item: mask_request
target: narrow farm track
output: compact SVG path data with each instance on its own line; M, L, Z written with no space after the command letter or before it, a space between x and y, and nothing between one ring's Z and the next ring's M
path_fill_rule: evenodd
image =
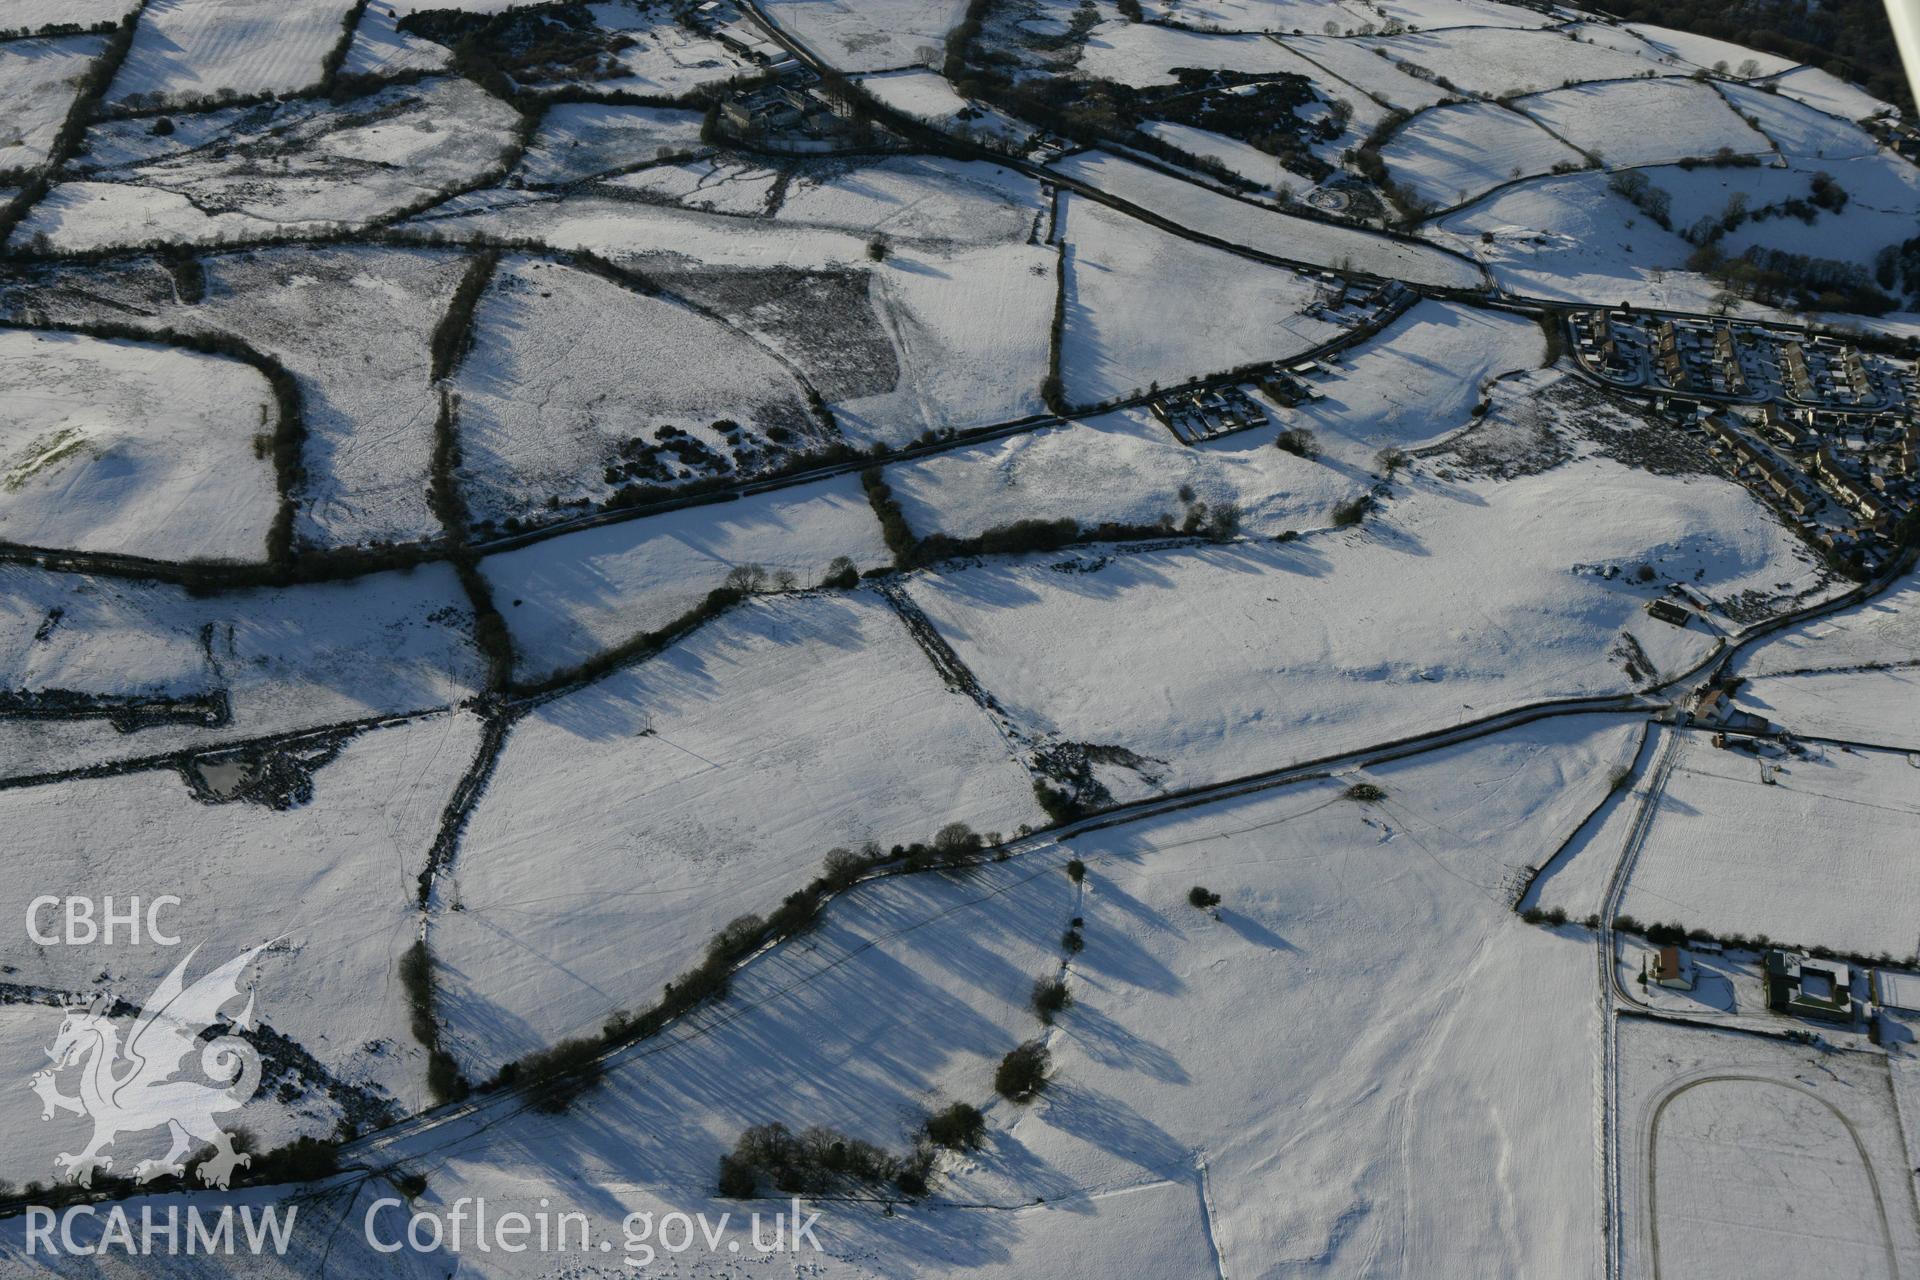
M1647 792L1607 884L1595 937L1602 1039L1601 1114L1606 1275L1612 1280L1622 1275L1621 1198L1625 1187L1621 1165L1619 1073L1616 1000L1622 992L1618 982L1613 922L1626 889L1629 872L1650 827L1660 794L1675 762L1680 740L1678 733L1668 729L1669 736L1652 770Z

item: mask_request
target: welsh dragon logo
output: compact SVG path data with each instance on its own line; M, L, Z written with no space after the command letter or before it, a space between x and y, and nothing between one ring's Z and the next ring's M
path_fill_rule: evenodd
M214 1149L197 1171L205 1185L227 1188L235 1168L248 1165L251 1157L234 1149L231 1138L214 1117L240 1108L257 1090L262 1061L255 1047L236 1033L254 1028L252 993L241 1015L217 1035L207 1035L223 1022L221 1009L241 996L240 977L268 943L248 951L187 986L183 979L196 947L164 978L132 1023L124 1044L105 997L71 1005L47 1054L54 1065L32 1075L30 1086L43 1103L43 1121L67 1111L93 1119L93 1137L79 1154L60 1153L55 1167L78 1185L91 1185L94 1169L112 1170L113 1160L101 1152L123 1136L165 1127L172 1143L163 1158L141 1160L132 1171L138 1183L185 1172L185 1159L204 1144ZM61 1092L60 1073L76 1068L80 1071L77 1097ZM200 1078L177 1078L197 1053Z

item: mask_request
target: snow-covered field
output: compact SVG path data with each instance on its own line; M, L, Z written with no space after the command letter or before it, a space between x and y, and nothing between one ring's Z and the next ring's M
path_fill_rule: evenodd
M1740 750L1715 749L1704 733L1687 733L1627 888L1621 910L1641 921L1673 921L1720 936L1739 934L1863 954L1889 953L1904 958L1920 951L1920 884L1911 873L1912 834L1920 814L1920 773L1903 754L1813 745L1806 757L1762 757Z
M1432 82L1407 74L1388 59L1377 55L1362 42L1332 37L1291 37L1279 43L1317 65L1355 90L1391 107L1415 112L1435 105L1450 96ZM1331 92L1334 86L1324 85Z
M1142 124L1140 132L1179 149L1189 155L1221 164L1268 192L1297 196L1316 186L1313 180L1287 168L1279 159L1247 143L1190 126L1159 121Z
M866 260L866 242L846 232L780 224L585 193L558 198L492 190L406 223L407 227L457 237L479 234L509 239L532 239L558 250L582 250L646 266L700 265L731 268L817 268L852 265Z
M1395 134L1380 155L1395 180L1409 187L1422 200L1443 207L1459 204L1503 183L1548 172L1556 166L1585 167L1585 157L1529 119L1498 104L1474 102L1427 111Z
M420 539L441 532L424 498L438 401L430 384L429 338L466 264L457 255L393 247L347 247L272 250L207 260L208 298L189 313L192 321L238 334L279 358L301 383L308 431L304 480L297 497L295 537L317 546L334 546Z
M1550 698L1624 694L1637 686L1623 668L1636 644L1662 680L1676 677L1714 652L1709 636L1651 620L1641 609L1650 592L1571 571L1581 561L1654 562L1661 573L1717 595L1815 577L1810 566L1794 564L1798 540L1757 512L1746 493L1725 481L1652 476L1596 457L1506 482L1415 481L1357 529L1319 532L1292 544L1260 543L1063 560L1058 554L914 577L911 592L962 658L1023 724L1068 741L1121 745L1155 762L1169 788L1280 767Z
M1033 415L1043 410L1039 387L1046 374L1050 325L1054 307L1057 254L1046 246L1015 243L943 252L904 245L890 253L884 265L869 276L872 310L894 346L899 381L885 393L830 401L845 435L859 442L899 445L924 431L983 426Z
M821 1124L901 1152L925 1112L958 1098L984 1106L989 1130L980 1151L941 1157L942 1180L931 1204L825 1203L809 1274L893 1278L951 1269L989 1277L1258 1274L1263 1260L1296 1256L1342 1272L1414 1258L1437 1275L1594 1274L1603 1245L1592 1225L1598 1169L1591 1142L1597 1045L1589 947L1512 920L1502 894L1593 803L1629 732L1617 725L1574 718L1368 773L1389 795L1379 807L1342 801L1337 780L1221 803L1051 847L959 877L917 875L868 883L832 905L816 932L755 962L719 1008L627 1053L568 1116L475 1117L387 1150L402 1158L433 1150L435 1200L485 1194L492 1210L532 1209L540 1196L583 1209L615 1237L622 1212L730 1207L710 1199L716 1159L749 1123ZM1055 1072L1040 1100L1024 1108L991 1097L992 1063L1021 1039L1038 1035L1050 1043ZM1078 916L1086 945L1063 970L1075 1002L1049 1030L1023 1007L1033 978L1058 971L1060 930ZM493 1252L461 1263L479 1275L537 1276L540 1259ZM1223 895L1216 914L1186 904L1194 882ZM1069 855L1087 861L1087 883L1076 888L1061 869ZM471 908L442 916L434 931L463 926ZM340 1230L341 1250L357 1247L359 1231ZM566 1165L527 1158L564 1150Z
M0 12L1 30L18 30L30 33L39 31L51 26L73 23L85 27L120 21L134 6L137 0L11 0Z
M930 249L1026 242L1047 207L1038 184L1025 174L998 165L931 157L901 157L850 166L844 163L798 168L778 210L777 221L887 236L889 243L910 242Z
M1553 25L1553 15L1537 9L1501 3L1496 0L1374 0L1370 3L1351 5L1367 15L1428 30L1456 27L1477 27L1527 29Z
M1786 1279L1813 1274L1904 1277L1920 1247L1903 1133L1912 1120L1899 1114L1890 1086L1887 1057L1858 1052L1816 1053L1779 1039L1631 1018L1620 1023L1623 1276L1641 1278L1710 1273Z
M940 64L946 35L964 17L964 0L871 0L857 5L843 0L768 0L764 7L773 22L826 63L844 72L869 72Z
M389 3L369 3L362 14L342 69L347 75L384 75L415 71L436 71L444 69L451 60L450 51L440 44L398 31L396 6ZM481 7L472 0L468 0L468 11ZM401 11L413 7L401 4Z
M1239 509L1247 533L1266 536L1328 524L1333 506L1358 496L1366 487L1349 463L1365 463L1365 455L1345 459L1330 440L1328 459L1307 460L1273 447L1279 427L1256 428L1192 447L1181 443L1143 409L1120 411L888 468L886 478L915 532L970 537L992 527L1026 519L1073 519L1089 529L1105 522L1149 526L1168 516L1177 529L1191 505L1179 495L1187 490L1210 509L1228 503Z
M592 273L531 257L515 256L503 259L476 313L474 344L451 383L460 400L457 430L462 454L457 473L475 522L533 517L554 499L564 504L605 500L613 489L602 473L621 463L628 443L658 439L668 426L729 457L737 450L719 423L738 423L749 445L766 448L767 432L804 441L813 430L802 387L779 361L743 337L683 304L651 296Z
M1789 69L1795 64L1787 59L1700 34L1645 24L1626 24L1624 29L1645 42L1662 56L1678 59L1698 68L1713 69L1724 63L1726 70L1739 74L1750 60L1761 75L1772 75Z
M219 790L234 767L224 762L0 791L0 819L9 831L9 874L0 880L0 904L14 921L25 921L30 898L96 895L110 885L118 903L174 895L180 903L155 918L184 943L171 948L146 939L102 949L84 946L10 947L7 981L76 994L105 994L139 1005L196 946L188 981L257 945L274 942L257 964L256 1016L300 1045L337 1081L378 1090L400 1114L425 1104L424 1055L408 1030L409 1007L395 967L417 932L415 886L444 804L479 744L478 719L455 712L308 747L287 757L310 771L312 797L285 810L246 800L201 798L188 779ZM237 1118L273 1146L300 1132L327 1137L343 1109L329 1099L328 1079L293 1077L298 1104L290 1107L272 1083ZM34 1108L6 1108L0 1174L17 1183L48 1176L54 1154L84 1140L84 1120L70 1117L42 1124ZM61 1024L58 1010L33 1007L34 1038L21 1045L10 1036L0 1070L21 1081L47 1061L41 1051ZM110 1152L124 1170L166 1146L164 1132L123 1137ZM43 926L58 917L42 909Z
M1158 19L1177 18L1189 26L1206 31L1321 31L1327 23L1350 26L1363 20L1374 21L1374 15L1362 5L1339 0L1156 0L1142 6L1147 14Z
M167 241L202 243L283 234L308 234L386 216L480 177L505 154L515 114L507 105L465 80L441 79L386 90L338 109L323 100L301 99L270 107L222 109L193 117L171 136L156 136L144 118L98 125L86 135L86 153L14 233L22 241L44 233L56 249L87 250ZM229 145L211 145L216 137L231 139Z
M659 630L694 608L739 565L759 565L771 575L790 571L802 588L816 585L834 559L846 555L863 571L889 562L877 521L856 477L850 476L567 534L485 558L480 564L513 636L519 678L536 681L558 668L573 666L640 634Z
M68 270L42 278L44 287L9 291L5 301L16 319L36 310L57 323L131 323L239 338L283 363L300 387L307 438L295 513L295 542L327 547L436 537L441 530L425 499L438 398L431 386L428 341L466 264L456 253L370 244L269 249L201 257L205 295L199 303L183 303L171 275L153 260L135 260L110 270ZM250 451L258 420L249 418L239 435Z
M1303 314L1321 293L1320 281L1304 273L1252 263L1220 249L1182 239L1082 197L1068 195L1062 201L1068 279L1061 363L1066 399L1075 404L1098 403L1146 390L1153 383L1174 384L1192 377L1290 357L1341 335L1340 325Z
M1719 289L1704 277L1684 270L1695 247L1647 219L1639 210L1608 188L1608 174L1588 172L1536 179L1496 193L1426 227L1422 233L1481 259L1500 288L1533 296L1578 301L1600 300L1705 312Z
M1647 165L1714 156L1724 148L1734 154L1770 156L1773 148L1767 135L1747 125L1711 86L1688 80L1662 80L1646 83L1629 81L1577 86L1522 98L1512 104L1580 148L1601 157L1608 167Z
M1630 746L1609 769L1610 781L1615 768L1634 771L1631 782L1610 792L1592 813L1551 855L1525 896L1516 906L1549 911L1558 908L1576 923L1598 917L1606 901L1609 879L1623 854L1651 784L1650 762L1656 760L1671 730L1649 725L1636 737L1637 753Z
M1843 119L1856 121L1894 113L1894 108L1889 104L1819 68L1803 66L1769 79L1781 94Z
M781 351L812 377L849 439L899 445L929 430L978 426L1038 413L1053 304L1055 251L1028 240L1045 214L1036 183L997 166L909 156L866 166L803 172L791 182L779 217L768 219L575 195L558 201L504 198L484 209L423 220L420 226L448 234L478 232L537 239L557 249L587 249L648 273L676 273L676 286L705 297L708 288L730 324ZM788 277L771 273L764 288L725 273L803 271L863 284L859 301L836 300L858 312L831 317L847 330L823 329L803 297L787 297ZM730 295L741 284L751 300L743 304ZM873 260L871 245L886 245L884 260Z
M887 476L914 530L966 537L1016 520L1072 518L1088 528L1107 522L1149 526L1167 516L1179 527L1191 503L1180 496L1185 489L1209 508L1228 502L1240 510L1247 533L1263 536L1329 524L1333 507L1365 492L1380 448L1427 446L1465 425L1482 387L1501 374L1538 363L1543 342L1536 326L1440 303L1423 303L1348 357L1336 376L1314 382L1324 397L1290 409L1269 408L1273 424L1189 447L1143 410L1126 410L890 468ZM1307 460L1273 447L1282 427L1314 431L1318 456ZM1080 203L1074 217L1099 208Z
M1850 195L1846 207L1837 214L1823 213L1811 225L1790 216L1746 223L1724 237L1721 243L1730 255L1755 246L1851 262L1871 270L1882 250L1896 247L1912 238L1920 221L1920 168L1887 153L1855 158L1797 160L1785 173L1781 198L1805 197L1817 175L1825 174ZM1701 211L1718 213L1735 188L1730 185L1717 207ZM1683 201L1677 192L1674 205L1678 227ZM1696 170L1687 177L1704 178L1711 170ZM1748 202L1755 207L1764 202L1757 195ZM1716 195L1708 183L1706 195Z
M1914 712L1920 705L1920 664L1883 669L1823 672L1765 678L1741 686L1735 704L1797 733L1878 744L1920 751L1920 724L1916 724Z
M264 557L266 534L280 503L275 476L256 442L274 426L273 397L264 378L248 365L154 344L108 341L68 334L0 329L0 541L45 548L125 553L163 560L211 559L258 561Z
M1743 655L1733 673L1755 679L1770 674L1839 669L1908 662L1920 654L1920 585L1902 581L1863 605L1782 630Z
M1421 68L1457 86L1453 93L1495 96L1538 91L1586 81L1620 79L1670 71L1653 60L1606 46L1581 42L1557 31L1464 27L1355 42L1363 49L1385 51L1388 61Z
M1545 356L1544 336L1538 326L1518 316L1476 310L1456 304L1422 301L1365 344L1341 355L1336 376L1312 382L1322 396L1275 414L1284 426L1310 428L1331 449L1335 440L1351 441L1348 457L1369 459L1380 448L1416 449L1434 445L1469 423L1472 409L1502 376L1536 367Z
M1285 53L1262 35L1208 35L1176 27L1121 21L1102 24L1089 34L1077 70L1083 74L1135 87L1174 84L1176 68L1196 68L1270 74L1277 70L1293 70Z
M996 165L904 157L839 173L833 169L795 177L774 224L841 229L862 236L864 258L876 239L887 247L884 261L867 264L867 306L891 352L896 374L885 387L866 394L826 395L844 434L859 442L899 445L927 430L983 426L1039 413L1055 297L1057 253L1035 240L1048 211L1035 182ZM814 358L795 352L796 362L811 367Z
M1474 264L1425 246L1346 226L1329 224L1270 211L1108 154L1094 151L1072 156L1050 167L1063 176L1209 237L1287 260L1321 266L1341 266L1418 283L1457 288L1479 288L1484 282Z
M343 21L353 6L349 0L305 0L293 5L281 0L148 0L132 45L108 92L108 102L130 106L208 102L226 94L242 96L293 92L319 83L323 57L343 38Z
M679 155L700 150L701 113L680 109L576 103L555 104L542 116L541 124L514 176L533 186L562 185L656 160L664 155Z
M105 38L89 36L63 39L9 41L0 45L0 100L6 104L4 121L0 123L0 172L31 169L46 162L50 146L77 93L75 80L105 47ZM0 30L16 20L0 9Z
M1799 159L1833 158L1874 155L1878 147L1871 135L1854 123L1838 119L1781 93L1769 93L1743 85L1722 83L1716 87L1740 114L1753 118L1784 155Z
M167 723L119 733L105 718L0 719L0 778L9 779L225 744L345 722L453 706L479 692L485 667L471 640L471 615L450 567L432 566L339 582L237 592L199 598L173 586L12 567L0 570L0 688L111 698L226 695L231 717L220 725Z
M608 1013L650 1005L664 983L697 963L708 938L736 915L770 910L816 875L823 855L833 846L925 840L949 820L1000 831L1041 821L1024 768L973 700L948 689L883 598L867 592L754 600L651 661L541 705L515 724L491 784L471 820L459 860L439 888L432 942L449 975L443 999L457 1054L481 1072L566 1035L595 1031Z
M1034 131L1032 127L1007 114L962 98L949 82L935 72L919 68L860 77L859 85L885 106L948 132L960 133L994 149L1019 151ZM960 112L971 109L981 114L969 120L957 119Z

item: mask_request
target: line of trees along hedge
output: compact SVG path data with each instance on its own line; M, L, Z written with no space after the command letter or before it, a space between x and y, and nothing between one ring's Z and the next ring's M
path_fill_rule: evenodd
M441 1046L438 1021L434 1013L434 991L431 958L424 940L417 939L400 958L397 975L408 998L410 1013L410 1028L415 1038L428 1052L428 1086L431 1094L438 1103L457 1101L467 1094L469 1087L453 1057Z
M1170 515L1151 525L1109 521L1087 527L1070 518L1047 519L1027 518L991 527L972 537L957 537L938 532L919 537L913 532L881 469L875 466L861 472L862 483L882 530L883 538L899 568L912 568L964 556L1022 554L1057 550L1080 543L1144 541L1176 537L1184 533L1218 538L1218 530L1196 527L1183 530L1176 527Z
M1067 246L1063 238L1058 247L1056 270L1056 298L1050 325L1048 368L1040 389L1042 400L1049 412L1063 417L1071 410L1065 398L1062 365L1069 262Z
M458 440L451 391L441 388L434 429L434 442L430 460L427 498L429 509L445 530L449 544L458 547L467 543L468 511L457 483L456 472L462 457Z
M881 527L884 540L899 567L909 567L916 561L918 542L879 466L861 471L861 482Z
M435 383L448 377L471 346L473 315L497 267L500 251L490 247L483 249L473 258L455 289L447 309L436 326L430 340L431 378Z
M628 664L657 653L707 622L717 618L746 598L746 593L729 587L722 587L711 590L701 603L657 630L641 633L578 664L557 670L539 681L515 684L510 691L518 696L535 696L549 694L594 681Z
M599 1057L611 1048L645 1039L706 1000L726 995L731 970L763 946L799 935L814 927L829 893L846 888L864 873L897 863L910 871L933 869L935 853L961 866L981 854L982 840L962 824L948 824L930 846L919 842L885 851L870 841L858 854L842 849L830 850L825 862L830 871L792 894L770 916L745 915L729 923L710 940L704 961L665 986L661 1001L638 1015L618 1011L603 1024L600 1035L569 1039L506 1064L478 1089L525 1088L538 1109L561 1111L604 1073ZM430 1047L429 1085L438 1101L457 1101L476 1088L464 1079L451 1055L438 1047L438 1024L434 1018L431 958L424 942L417 941L401 958L398 975L411 1003L413 1033ZM336 1171L341 1140L302 1138L261 1158L235 1181L251 1185L316 1179ZM37 1191L41 1199L56 1204L126 1197L136 1190L132 1178L96 1177L94 1192L65 1185ZM913 1159L931 1169L931 1152L917 1142ZM925 1186L908 1183L901 1190L920 1195ZM965 1130L978 1132L970 1119Z
M103 35L112 33L119 24L116 20L108 19L88 24L73 22L56 22L36 27L19 27L0 29L0 41L11 41L29 39L48 39L90 34Z
M460 457L454 397L442 387L430 465L428 497L429 507L441 521L450 550L449 558L474 613L474 640L488 664L488 689L498 692L508 689L512 679L514 657L509 629L493 598L490 585L478 568L478 556L467 546L467 510L458 486L456 472Z
M762 947L803 934L815 927L828 896L849 886L863 874L895 865L908 872L967 865L982 857L983 839L962 824L947 824L930 844L919 842L886 850L871 842L857 853L843 849L830 850L824 862L826 872L784 899L781 906L766 917L750 914L736 918L710 938L703 961L664 986L660 1002L640 1013L616 1012L603 1025L599 1036L572 1039L503 1065L487 1088L540 1086L535 1094L562 1107L581 1090L561 1077L581 1077L587 1085L600 1075L599 1056L611 1048L649 1038L673 1020L709 999L724 997L729 989L731 971Z
M1728 255L1711 242L1694 251L1686 260L1687 269L1705 274L1730 291L1761 302L1815 312L1846 312L1874 316L1886 314L1899 306L1897 300L1878 290L1866 268L1848 261L1822 258L1759 246L1749 246L1737 255Z
M462 456L458 435L456 398L443 385L435 424L434 447L430 463L428 503L443 526L453 567L474 613L474 640L488 663L488 689L503 693L511 685L515 663L510 631L494 600L490 584L479 570L477 554L468 546L469 514L456 477ZM433 381L441 382L451 375L471 345L474 313L498 265L499 250L489 247L477 254L468 266L429 342Z
M895 1186L906 1196L925 1194L934 1161L932 1146L922 1140L906 1158L896 1156L875 1145L819 1125L797 1134L778 1121L745 1129L732 1152L721 1157L718 1187L722 1195L740 1199L755 1195L763 1175L779 1193L791 1195L821 1195L843 1185Z
M321 92L330 93L338 78L353 44L359 23L368 5L369 0L357 0L342 17L340 36L324 57L321 66L320 84Z

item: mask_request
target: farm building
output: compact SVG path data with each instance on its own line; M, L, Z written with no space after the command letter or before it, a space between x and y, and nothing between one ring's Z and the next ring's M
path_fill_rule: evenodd
M1875 1004L1909 1013L1920 1013L1920 974L1878 969L1873 972L1871 980L1871 994Z
M1668 944L1648 956L1645 967L1646 977L1653 983L1662 987L1680 990L1692 990L1695 984L1693 961L1678 945Z
M1851 994L1851 968L1843 962L1813 959L1799 953L1773 948L1763 958L1768 1008L1777 1013L1839 1023L1856 1022L1857 1009Z
M1688 626L1691 615L1682 607L1669 600L1655 599L1645 605L1646 612L1655 619L1683 628Z

